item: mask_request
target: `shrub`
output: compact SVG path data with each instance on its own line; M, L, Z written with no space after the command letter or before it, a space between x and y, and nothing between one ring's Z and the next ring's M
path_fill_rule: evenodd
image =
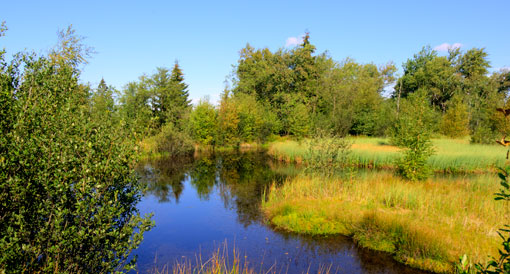
M193 143L190 137L184 132L177 130L172 123L168 123L163 126L161 132L155 136L156 148L156 152L166 154L166 153L171 156L178 156L187 155L193 153L194 148Z
M214 145L217 137L217 129L218 125L217 118L217 112L213 105L206 100L200 100L197 106L195 106L190 115L190 129L193 139L203 145Z
M151 228L150 217L141 217L135 207L141 196L141 185L134 173L134 166L137 157L134 144L114 122L93 120L89 108L87 89L78 84L78 70L65 60L55 61L20 53L9 66L2 60L0 70L1 103L0 181L0 273L30 272L87 273L101 273L118 271L131 266L134 260L129 260L129 253L140 244L144 232Z
M344 139L336 136L330 136L320 132L315 138L305 140L307 149L304 156L307 161L306 171L311 172L317 172L327 176L335 174L345 168L348 164L351 144Z
M392 134L392 142L398 146L404 148L404 153L403 157L399 158L396 163L397 167L397 171L401 176L410 180L421 180L427 178L430 172L430 169L427 164L427 160L433 153L431 138L432 127L435 116L434 112L430 107L424 93L418 92L409 96L402 104L401 112L394 126Z

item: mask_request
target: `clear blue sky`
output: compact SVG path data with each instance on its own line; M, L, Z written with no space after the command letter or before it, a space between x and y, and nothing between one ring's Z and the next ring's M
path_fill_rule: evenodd
M321 53L327 50L334 59L339 61L347 57L353 58L359 62L381 64L394 61L400 69L402 63L425 45L438 46L444 43L452 44L460 43L463 49L482 46L487 49L493 70L510 66L510 0L489 1L276 1L59 1L17 1L2 1L0 12L0 20L6 22L9 29L6 36L0 40L0 48L5 47L11 54L23 49L31 49L43 53L56 43L57 31L72 24L79 35L86 37L85 43L93 47L97 52L84 69L81 80L96 85L103 76L107 83L119 88L145 73L150 74L159 66L171 67L177 59L183 70L193 101L208 95L214 103L223 88L225 79L238 59L238 51L248 43L257 48L269 47L272 51L285 46L289 38L298 37L308 30L311 35L311 41Z

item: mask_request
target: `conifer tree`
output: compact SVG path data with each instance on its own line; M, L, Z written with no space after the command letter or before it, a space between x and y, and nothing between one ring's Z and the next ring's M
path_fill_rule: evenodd
M183 128L183 122L182 120L186 117L190 110L190 103L188 89L188 85L184 81L183 73L177 61L176 61L173 68L170 76L170 80L172 87L171 97L169 98L168 107L164 109L168 121L172 121L178 128Z
M101 80L96 90L93 94L91 99L92 107L92 112L93 116L99 118L97 119L111 118L114 111L114 100L112 96L112 88L108 87L104 79Z

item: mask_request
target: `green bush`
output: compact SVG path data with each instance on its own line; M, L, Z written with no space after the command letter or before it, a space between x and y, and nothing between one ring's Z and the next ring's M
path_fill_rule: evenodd
M338 173L348 166L349 162L349 157L351 144L343 138L326 135L320 133L313 138L305 140L307 149L304 156L307 163L306 171L308 172L319 173L323 175L330 176Z
M145 232L153 225L149 216L141 217L135 206L140 199L142 187L134 172L136 154L134 142L124 134L117 124L107 120L101 121L92 118L89 106L87 89L78 83L78 70L66 59L48 59L20 53L9 65L0 54L0 82L0 226L0 273L36 272L67 273L101 273L118 271L130 267L134 261L129 259L130 252L139 245Z
M155 136L156 144L156 149L158 153L167 154L171 156L180 156L187 155L193 153L194 148L193 143L190 137L184 132L177 130L172 123L168 123L162 127L162 131Z
M193 139L199 143L203 145L214 145L216 140L217 136L218 121L217 112L213 105L206 100L201 100L193 109L190 115L190 129Z
M431 140L431 135L434 121L436 116L434 112L430 107L423 92L418 92L410 95L402 104L402 107L392 132L392 142L396 145L404 149L404 155L396 161L397 171L401 176L410 180L421 180L427 178L430 172L427 162L428 158L433 154L433 150Z

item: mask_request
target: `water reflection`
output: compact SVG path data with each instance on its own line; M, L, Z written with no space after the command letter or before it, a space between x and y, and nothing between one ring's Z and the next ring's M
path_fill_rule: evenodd
M266 272L268 267L274 265L284 273L314 273L322 266L331 266L332 273L416 273L416 271L394 262L389 255L374 252L359 248L347 237L310 237L272 230L265 222L259 208L263 193L272 183L281 184L290 176L295 176L300 168L273 161L262 152L247 152L236 154L226 154L204 155L192 158L149 160L139 167L138 171L143 181L147 183L148 190L140 205L141 212L155 212L156 227L146 234L141 246L136 252L139 256L139 266L142 271L161 264L171 264L185 256L192 259L199 252L205 257L222 242L227 241L247 257L258 272Z
M287 176L296 174L297 168L282 167L281 163L274 162L263 152L247 152L235 154L217 154L201 155L195 158L165 158L151 159L142 164L138 171L142 179L148 186L147 193L158 198L159 202L172 202L179 203L179 198L183 191L185 178L188 178L200 200L207 201L216 186L219 190L219 194L226 208L237 211L239 222L248 227L252 222L262 220L259 208L262 195L271 183L281 184Z

